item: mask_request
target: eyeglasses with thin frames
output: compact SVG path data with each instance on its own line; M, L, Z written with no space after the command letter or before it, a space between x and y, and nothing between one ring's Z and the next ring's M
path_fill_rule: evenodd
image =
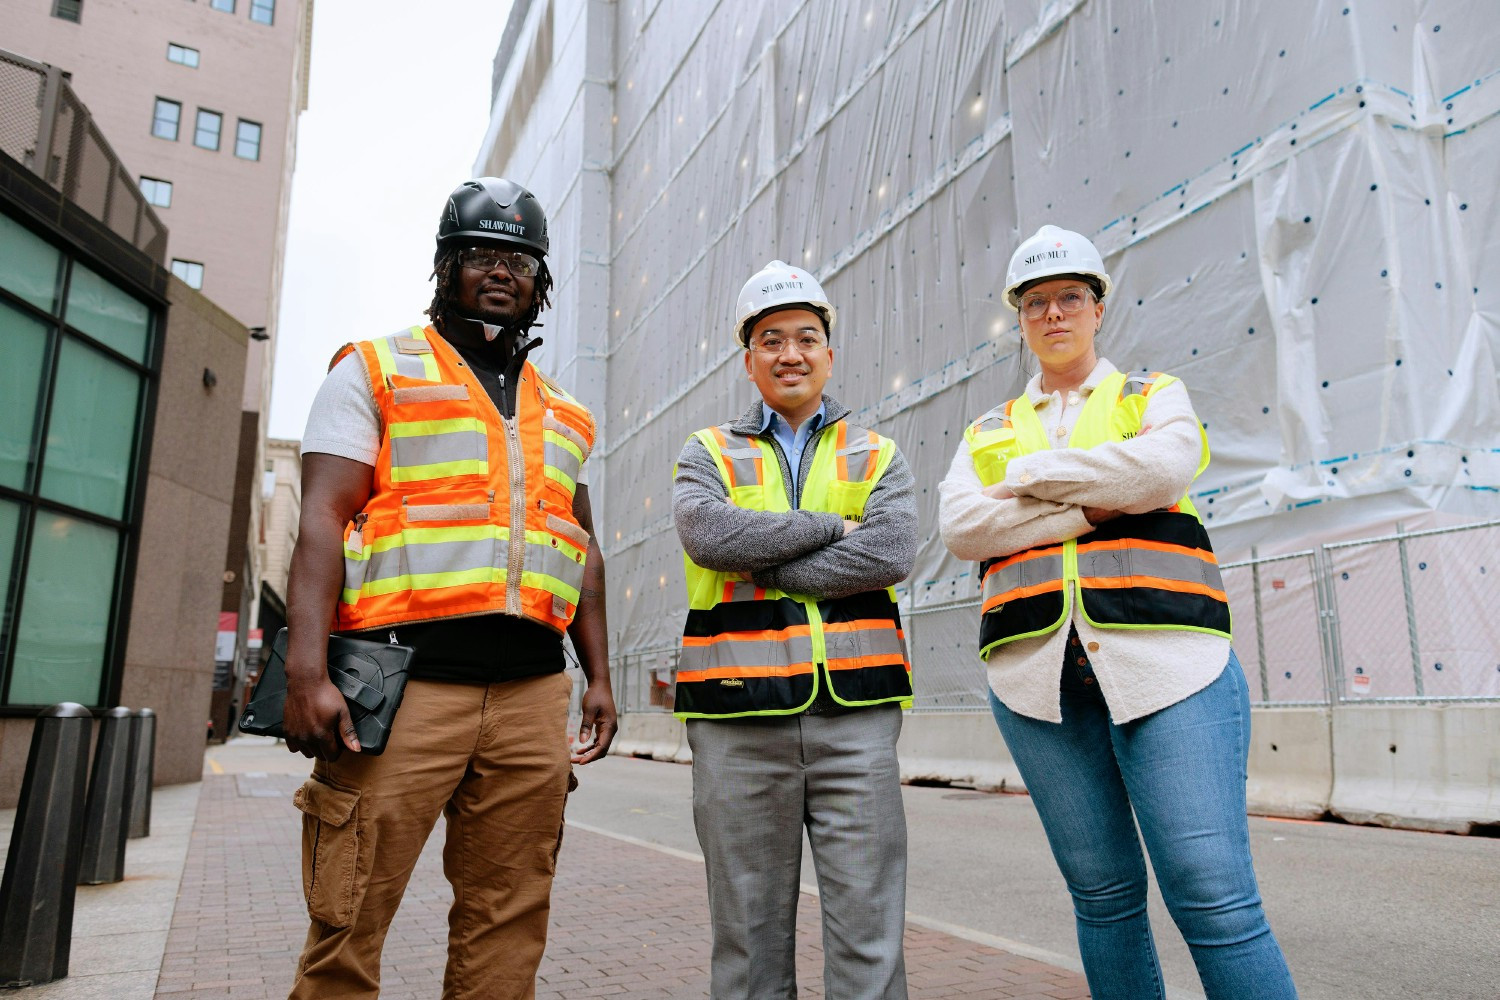
M1037 320L1046 315L1052 302L1056 301L1058 310L1065 315L1075 314L1083 310L1094 296L1090 290L1080 287L1069 287L1050 295L1041 293L1026 294L1020 299L1019 311L1027 320Z

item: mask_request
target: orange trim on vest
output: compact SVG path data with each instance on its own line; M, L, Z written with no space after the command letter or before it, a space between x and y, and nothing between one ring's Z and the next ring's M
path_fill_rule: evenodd
M1150 576L1134 575L1122 577L1079 577L1079 587L1090 589L1129 589L1139 587L1145 587L1182 593L1208 596L1227 603L1227 593L1206 584Z
M987 612L1010 601L1023 599L1045 593L1057 592L1062 590L1064 581L1060 578L1037 584L1019 587L993 596L983 603L982 611Z
M718 667L701 670L677 671L676 682L694 682L717 679L741 678L788 677L812 674L815 665L809 660L801 663L752 666Z

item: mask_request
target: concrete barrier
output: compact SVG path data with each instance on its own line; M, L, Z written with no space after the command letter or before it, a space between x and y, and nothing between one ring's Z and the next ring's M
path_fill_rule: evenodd
M1331 714L1326 706L1253 709L1251 743L1248 766L1247 805L1251 814L1295 818L1319 818L1328 813L1333 782L1333 764Z
M620 714L620 729L610 753L686 763L691 761L691 752L687 744L684 724L669 713L632 713Z
M1246 797L1251 814L1312 819L1331 813L1350 822L1414 829L1469 833L1476 826L1500 825L1500 703L1376 704L1254 709ZM903 782L960 784L988 790L1024 791L1024 785L989 713L907 713L898 747ZM623 716L613 752L687 763L692 760L683 724L665 713L630 713Z
M963 784L986 790L1024 791L1024 784L990 713L910 713L905 717L898 747L902 782Z
M1335 814L1351 822L1468 834L1476 824L1500 825L1500 704L1436 704L1345 705L1334 713L1332 730L1334 769L1331 808Z

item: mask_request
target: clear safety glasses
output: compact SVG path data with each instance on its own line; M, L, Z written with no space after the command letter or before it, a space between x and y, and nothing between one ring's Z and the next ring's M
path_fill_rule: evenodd
M488 273L502 266L514 277L533 277L539 272L540 264L536 258L524 253L500 251L488 248L467 248L460 251L459 258L460 264L465 268Z
M753 339L748 346L749 350L766 355L780 355L790 347L795 348L800 355L808 355L829 347L828 341L824 335L807 331L790 336L776 334L769 334Z
M1081 287L1069 287L1051 295L1040 293L1029 293L1021 297L1019 305L1019 313L1028 320L1038 320L1047 314L1050 303L1055 300L1059 311L1066 315L1078 313L1086 307L1094 294L1089 290Z

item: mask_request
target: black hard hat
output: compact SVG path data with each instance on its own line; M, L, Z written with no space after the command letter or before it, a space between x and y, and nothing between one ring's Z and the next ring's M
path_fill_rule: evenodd
M546 216L535 196L525 188L507 179L482 177L464 182L451 193L440 221L436 238L438 254L455 245L463 245L475 240L498 240L521 244L545 255L549 248Z

